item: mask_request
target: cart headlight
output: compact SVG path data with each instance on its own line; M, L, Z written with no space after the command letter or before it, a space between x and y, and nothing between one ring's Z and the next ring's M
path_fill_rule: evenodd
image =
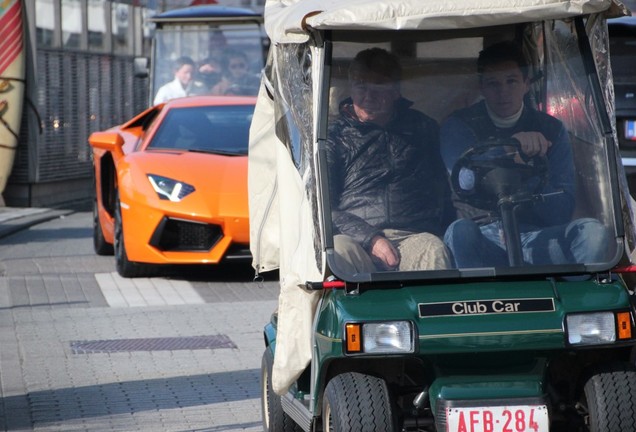
M153 188L157 193L160 199L169 200L174 202L178 202L188 195L195 191L194 186L165 177L152 174L148 174L147 176Z
M566 319L568 335L568 342L573 345L594 345L610 343L616 341L616 326L614 313L610 312L601 312L599 313L580 314L568 315Z
M414 348L412 324L408 321L393 321L389 322L361 323L352 323L346 325L346 336L347 340L346 347L348 353L365 353L369 354L382 353L408 353L413 352Z

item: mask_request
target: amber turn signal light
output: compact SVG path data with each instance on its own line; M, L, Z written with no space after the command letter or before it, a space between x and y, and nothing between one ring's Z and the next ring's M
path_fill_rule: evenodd
M631 314L628 312L621 312L616 314L617 320L617 335L619 340L630 339L632 335Z
M361 324L353 323L347 323L346 326L346 352L351 353L361 352Z

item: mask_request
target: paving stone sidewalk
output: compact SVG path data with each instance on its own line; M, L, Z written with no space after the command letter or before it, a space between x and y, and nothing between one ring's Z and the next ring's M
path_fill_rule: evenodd
M41 218L38 226L0 239L0 430L49 432L58 431L154 431L181 432L262 431L259 382L263 340L262 331L277 303L278 281L252 282L249 273L220 276L122 279L114 271L113 257L96 256L92 251L92 217L90 212L57 213L49 209L31 209L11 212L0 210L0 227L10 222L25 228L36 217Z

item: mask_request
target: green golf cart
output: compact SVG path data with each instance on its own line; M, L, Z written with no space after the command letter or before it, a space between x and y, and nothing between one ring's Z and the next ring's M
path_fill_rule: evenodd
M267 0L263 17L271 45L250 133L249 180L251 247L256 273L280 269L280 304L265 327L262 366L263 428L267 431L424 431L459 432L636 431L636 300L633 289L634 212L618 150L606 19L630 13L617 1L386 0L379 1ZM377 216L373 209L388 203L401 207L392 216L401 220L419 207L369 195L367 185L413 176L426 195L437 185L427 183L427 173L404 167L414 166L398 151L371 167L364 162L374 151L370 139L355 155L362 163L333 155L343 109L356 91L393 91L374 83L360 90L351 66L359 52L377 48L394 56L401 66L399 98L439 126L439 153L433 158L447 178L446 198L423 203L437 215L451 201L452 217L429 231L448 249L445 265L382 266L364 235L358 243L374 266L353 266L339 248L338 239L345 234L357 241L358 231L343 221L343 213L355 208L356 221L381 230L389 226L363 219ZM464 136L452 120L485 101L487 83L477 63L481 52L503 41L519 46L527 64L523 108L564 132L531 155L520 138L472 134L460 142L463 149L450 164L448 137ZM479 246L468 235L450 242L449 232L460 220L478 228ZM552 213L563 235L540 239L554 227L547 218L537 221L540 207ZM500 131L489 104L487 120L473 122L477 130L491 120ZM462 213L469 207L488 214L487 221ZM350 182L352 170L361 167L368 177ZM496 235L488 238L485 227L496 227ZM359 138L368 132L359 128L350 134ZM346 186L358 189L343 199ZM410 248L427 247L425 242L411 243ZM548 127L539 121L533 132Z

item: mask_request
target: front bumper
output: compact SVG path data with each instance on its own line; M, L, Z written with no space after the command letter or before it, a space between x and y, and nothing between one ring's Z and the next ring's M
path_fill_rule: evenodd
M133 200L122 198L122 216L124 241L127 255L130 261L157 264L192 264L219 263L224 260L250 260L249 245L249 226L247 212L240 209L221 209L217 207L218 212L210 211L209 204L198 200L190 203L153 200L155 205L148 201L137 202Z

